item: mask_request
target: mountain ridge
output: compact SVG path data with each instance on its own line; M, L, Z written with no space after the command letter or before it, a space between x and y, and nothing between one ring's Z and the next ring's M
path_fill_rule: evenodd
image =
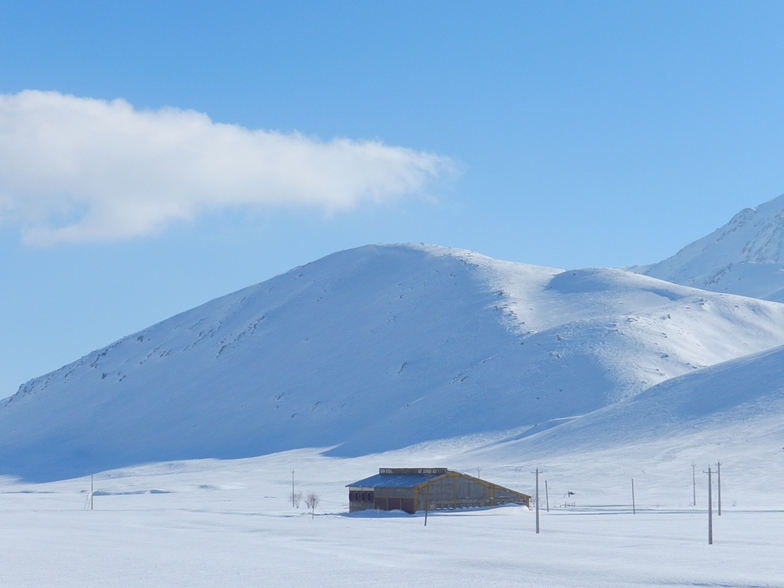
M519 428L585 414L637 394L662 381L704 367L784 344L784 305L692 289L621 270L597 268L567 271L494 260L472 252L422 245L375 245L339 252L182 313L93 352L59 370L30 381L0 405L0 474L20 476L35 480L76 475L138 463L207 457L246 457L301 447L329 447L332 455L362 455L445 438Z
M728 223L702 238L684 247L674 255L660 262L646 266L639 266L631 269L650 276L711 291L731 293L775 301L784 301L784 194L753 208L747 208L734 215Z

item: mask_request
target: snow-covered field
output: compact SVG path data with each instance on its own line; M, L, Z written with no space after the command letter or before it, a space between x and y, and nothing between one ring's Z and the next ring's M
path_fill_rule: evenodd
M208 460L162 463L101 473L95 476L94 511L87 510L90 477L43 484L23 484L7 478L0 483L0 587L145 586L482 586L784 586L784 494L777 485L784 473L782 454L761 456L758 464L738 463L731 447L706 446L701 435L597 452L551 457L541 463L517 459L503 446L470 447L470 442L440 443L385 454L351 458L326 458L316 450L300 450L241 460ZM442 465L471 473L533 494L533 467L541 467L541 534L535 535L535 513L521 507L430 514L426 528L423 516L373 512L347 515L346 484L387 466ZM722 459L722 517L714 516L714 546L707 545L707 454ZM322 499L313 520L304 507L292 508L289 498L292 468L297 490L317 492ZM692 460L697 461L697 507L692 506ZM631 512L631 477L635 478L637 514ZM544 481L548 482L549 513L546 509Z

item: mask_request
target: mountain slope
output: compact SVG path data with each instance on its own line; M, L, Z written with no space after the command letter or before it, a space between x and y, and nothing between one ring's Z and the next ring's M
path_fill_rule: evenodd
M744 209L723 226L707 236L685 247L672 257L651 266L638 268L644 274L676 283L718 292L726 292L784 302L784 194L755 208Z
M636 396L616 403L541 432L533 428L501 443L512 454L536 452L541 455L616 448L627 448L663 440L671 448L676 437L700 436L702 445L733 445L748 437L767 438L766 443L756 443L756 451L766 449L781 455L784 432L784 347L778 347L768 351L726 362L674 378L652 387ZM725 432L731 430L736 438L727 440Z
M0 406L0 473L40 480L73 476L134 463L205 457L244 457L294 448L335 446L333 455L360 455L448 437L512 429L583 414L637 394L652 385L699 368L784 344L784 305L700 291L620 270L591 269L567 272L494 260L468 252L423 246L370 246L335 254L163 321L27 384Z
M468 464L516 464L525 456L529 462L544 464L552 487L570 488L578 493L581 504L607 501L607 493L614 495L614 504L627 504L629 477L634 478L649 504L665 504L682 507L694 504L692 464L698 465L696 496L702 509L705 505L706 481L703 472L711 463L715 475L717 461L721 462L726 506L743 508L770 509L782 504L779 482L784 474L784 346L770 351L716 365L666 381L636 396L540 432L536 426L517 436L468 451L458 462Z

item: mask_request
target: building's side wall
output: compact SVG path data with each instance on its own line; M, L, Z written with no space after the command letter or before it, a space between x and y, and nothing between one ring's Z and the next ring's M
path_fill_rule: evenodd
M494 496L490 487L470 478L454 475L435 480L418 489L417 496L417 504L418 510L433 509L450 509L489 506L493 504Z
M355 512L375 508L375 500L374 491L366 488L349 488L349 512Z
M414 499L415 489L412 487L375 487L375 508L382 510L402 510L412 514L416 511Z
M445 477L434 480L417 489L416 498L417 510L455 509L460 508L485 507L511 503L528 505L528 498L524 495L475 478L458 474L451 474Z
M402 510L409 513L425 510L451 509L483 507L512 503L530 506L528 496L482 480L453 472L414 487L349 487L349 513L370 509L388 510Z
M510 491L504 488L496 486L494 489L495 499L495 504L505 504L510 503L523 504L526 506L530 506L529 501L530 499L525 495L516 492Z

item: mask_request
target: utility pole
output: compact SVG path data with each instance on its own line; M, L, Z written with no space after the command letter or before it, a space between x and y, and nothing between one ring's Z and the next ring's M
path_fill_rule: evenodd
M636 514L635 496L634 489L634 481L632 477L631 482L632 503L633 509L633 514Z
M481 469L479 468L477 468L477 478L480 479L481 479Z
M693 506L697 507L696 506L696 464L692 462L693 474Z
M90 502L90 510L92 511L93 510L93 506L94 486L94 474L91 474L91 481Z
M721 485L720 466L720 462L717 462L717 467L718 499L718 516L721 516Z
M426 485L425 500L425 511L424 524L425 528L427 526L427 522L429 505L429 484Z
M549 511L549 497L548 484L547 480L545 480L546 500L546 509L548 513Z
M296 506L295 505L295 496L294 477L294 469L292 469L292 489L291 493L292 497L292 507Z
M536 528L536 534L540 534L540 527L539 504L539 470L540 469L536 468L535 473L536 486L535 499L535 506Z
M713 544L712 512L712 473L709 465L708 472L708 510L709 532L709 544Z

